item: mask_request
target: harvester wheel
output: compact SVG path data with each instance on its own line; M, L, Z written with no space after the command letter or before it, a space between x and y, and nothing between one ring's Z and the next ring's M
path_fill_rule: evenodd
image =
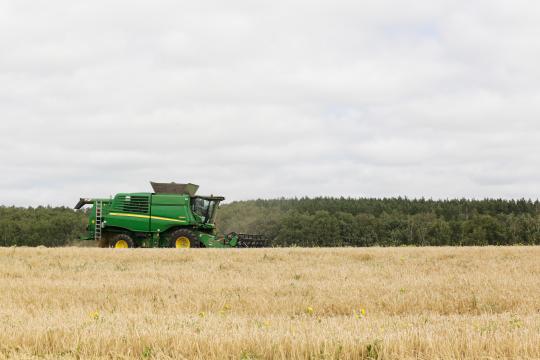
M170 234L169 247L174 248L200 248L200 242L195 234L191 231L187 229L179 229L174 231Z
M108 248L109 246L109 241L108 239L103 237L103 238L98 241L98 247L103 248Z
M129 235L125 234L118 234L113 236L112 235L109 245L112 248L122 249L123 248L133 248L134 246L133 240Z

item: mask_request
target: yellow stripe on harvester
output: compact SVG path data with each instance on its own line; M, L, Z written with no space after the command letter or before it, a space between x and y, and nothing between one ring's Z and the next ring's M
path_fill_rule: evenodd
M112 212L108 214L111 216L129 217L132 217L148 219L151 217L147 215L132 214L124 213L112 213Z
M163 217L151 216L151 219L162 220L167 221L182 222L182 223L186 221L183 219L179 219L167 218Z
M136 214L124 213L111 213L113 212L109 213L110 216L127 217L131 217L147 219L151 219L167 221L179 222L183 223L187 221L184 219L165 218L165 217L152 216Z

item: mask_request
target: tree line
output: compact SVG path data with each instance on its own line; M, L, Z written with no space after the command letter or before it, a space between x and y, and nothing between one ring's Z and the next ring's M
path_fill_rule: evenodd
M400 246L404 245L427 246L503 245L524 244L540 244L540 205L539 201L494 199L478 200L458 199L454 200L409 199L405 198L373 199L326 198L313 198L262 200L235 202L222 207L218 216L218 227L225 232L233 231L251 233L261 233L271 240L274 246Z
M225 234L233 231L238 232L262 234L275 246L398 246L405 245L428 246L440 246L540 244L540 205L539 201L490 199L482 200L441 200L397 198L379 199L327 198L308 198L242 201L221 205L216 220L218 232ZM0 246L63 246L68 245L85 233L88 222L86 213L65 207L44 207L30 208L0 207Z
M43 245L48 247L63 246L68 245L85 232L88 221L86 214L81 211L75 211L66 207L42 207L32 208L0 207L0 246L36 246Z

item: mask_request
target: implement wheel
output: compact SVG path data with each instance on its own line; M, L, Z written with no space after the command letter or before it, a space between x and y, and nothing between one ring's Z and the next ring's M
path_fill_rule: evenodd
M125 234L117 234L113 236L112 236L109 242L109 246L112 248L121 249L130 248L134 248L134 245L133 240L129 235Z
M189 248L200 248L200 242L196 234L191 231L187 229L180 229L172 232L169 237L169 247L172 248L188 249Z

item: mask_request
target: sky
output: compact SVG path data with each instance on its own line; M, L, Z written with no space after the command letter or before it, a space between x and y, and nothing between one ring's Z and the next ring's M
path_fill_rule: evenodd
M129 0L56 1L2 0L0 8L0 206L74 206L80 197L108 197L118 192L151 191L149 181L199 183L201 194L223 195L230 201L260 198L315 196L441 198L538 198L540 176L540 2L519 0L320 1L316 0L146 1Z

